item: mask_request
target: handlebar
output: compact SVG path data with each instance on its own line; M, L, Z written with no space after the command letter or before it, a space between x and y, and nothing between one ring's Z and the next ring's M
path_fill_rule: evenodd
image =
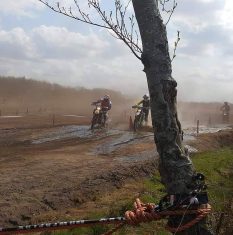
M135 105L133 106L131 107L133 108L137 108L137 106Z
M135 106L132 106L132 108L145 109L151 109L149 107L145 107L137 105L133 105Z

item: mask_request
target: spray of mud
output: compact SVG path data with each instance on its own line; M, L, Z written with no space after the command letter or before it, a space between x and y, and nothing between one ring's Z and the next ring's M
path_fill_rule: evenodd
M220 109L223 104L223 103L214 102L212 103L207 103L187 102L179 102L178 105L178 111L179 117L183 126L183 127L192 126L196 126L197 122L198 119L201 125L209 126L209 127L218 125L222 123L222 113ZM229 125L233 123L233 110L230 116L230 118ZM233 109L233 105L231 104L230 103L231 109L232 111Z
M84 116L92 116L92 111L94 107L90 105L94 101L98 100L106 94L110 95L113 104L113 108L110 112L111 119L117 122L125 121L129 113L129 108L132 104L132 100L129 98L116 91L104 89L92 89L92 90L81 88L74 89L74 88L63 87L59 85L36 81L23 78L12 78L10 77L6 78L0 77L0 116L12 116L26 114L46 114L50 113L57 114Z
M129 124L130 115L134 119L134 110L130 107L141 100L143 94L139 94L138 97L127 97L119 92L105 89L93 89L77 88L77 89L65 87L56 84L52 84L45 82L41 82L23 78L0 77L0 116L22 116L28 114L52 114L73 115L91 117L93 108L94 108L91 103L106 94L110 94L113 105L113 107L110 113L110 120L113 126L118 126L127 128ZM196 125L197 120L199 120L200 124L209 126L221 123L222 119L220 108L223 103L206 103L184 102L178 102L178 113L183 127ZM233 123L233 117L232 112L230 118L230 123ZM233 110L233 105L230 104L232 110ZM151 121L148 122L151 126Z

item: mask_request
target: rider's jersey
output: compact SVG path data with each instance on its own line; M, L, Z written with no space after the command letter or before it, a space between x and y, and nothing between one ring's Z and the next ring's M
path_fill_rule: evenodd
M110 100L106 99L103 99L103 98L99 100L94 103L100 103L101 107L101 108L103 111L107 111L111 109L112 105L112 102Z
M222 110L224 114L229 115L230 111L230 106L228 104L223 106L222 105L221 110Z
M145 108L149 108L150 106L150 100L148 99L149 100L144 100L144 99L140 101L137 105L143 104L142 105L142 107Z

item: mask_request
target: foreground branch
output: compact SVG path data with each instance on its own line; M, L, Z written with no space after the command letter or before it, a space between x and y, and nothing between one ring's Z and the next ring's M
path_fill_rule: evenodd
M120 0L115 0L115 7L114 14L112 10L108 14L101 8L99 0L87 0L88 6L96 11L101 20L105 24L97 23L95 20L91 19L90 15L82 10L77 0L73 0L77 11L76 15L70 5L69 9L68 9L60 4L60 2L57 2L56 6L53 6L46 1L42 0L37 0L42 3L55 12L66 16L73 19L87 24L107 29L114 34L110 34L120 40L124 42L125 44L138 59L141 60L142 49L139 44L139 39L137 31L135 28L135 19L134 14L127 18L126 17L127 10L131 1L131 0L124 6L121 4Z

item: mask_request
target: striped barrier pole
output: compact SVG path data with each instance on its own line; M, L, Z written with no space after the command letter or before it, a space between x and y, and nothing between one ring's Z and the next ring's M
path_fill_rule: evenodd
M100 224L98 225L105 224L117 224L121 223L125 221L125 217L116 217L114 218L104 218L93 220L78 220L62 222L49 223L45 223L32 225L19 226L6 228L0 228L0 234L21 234L38 232L51 230L55 230L68 229L82 227L94 225Z

